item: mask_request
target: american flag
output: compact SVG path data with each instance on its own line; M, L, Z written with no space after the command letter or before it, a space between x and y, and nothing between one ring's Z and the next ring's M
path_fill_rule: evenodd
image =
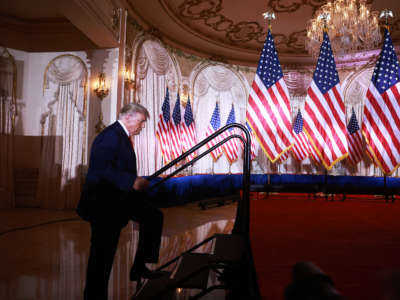
M362 160L363 154L363 142L362 135L355 113L354 109L353 107L351 117L347 126L348 141L349 153L348 159L351 164L355 165L360 161Z
M310 87L308 88L304 110L304 128L308 136L326 169L330 170L335 163L347 157L348 153L348 148L346 136L345 108L340 83L328 34L324 31L323 39L317 64Z
M167 87L166 93L159 117L159 121L157 126L156 135L161 149L161 153L163 157L165 162L171 161L170 139L169 135L170 131L170 108L169 91Z
M289 151L288 151L286 152L285 152L279 157L277 161L278 163L282 163L288 159L289 155Z
M303 120L302 115L300 110L299 110L296 117L295 121L293 125L294 137L294 144L292 148L292 153L295 159L301 161L308 157L310 153L310 144L307 136L303 130Z
M172 119L170 123L170 138L171 138L170 142L172 157L172 159L176 159L178 157L182 154L181 137L181 120L180 97L178 92L177 97L177 99L174 107L172 115Z
M237 144L237 140L236 138L232 138L224 144L223 145L223 149L228 160L231 165L234 162L238 159L238 151L239 149ZM235 112L233 104L232 103L232 107L227 119L226 124L226 125L237 122L236 121L235 116ZM231 135L236 134L236 132L235 128L230 128L229 130L225 131L222 135L222 139L226 138Z
M184 120L181 127L182 147L182 151L185 152L189 150L196 145L195 125L193 117L193 114L190 102L190 98L188 97L184 115ZM196 151L191 154L186 158L188 162L189 161L192 160L197 154Z
M399 115L400 107L400 66L395 52L389 32L385 29L383 46L373 74L372 79L366 94L366 99L364 105L364 114L363 118L362 131L373 156L380 167L385 174L390 175L396 170L400 163L400 119Z
M315 149L311 144L309 148L310 150L310 156L314 162L314 163L318 165L322 163L320 157L315 150Z
M209 124L207 128L206 137L210 136L212 134L219 129L221 125L219 107L218 102L217 102ZM208 149L209 149L218 143L222 140L221 135L220 135L209 141L206 145ZM212 150L211 155L216 162L223 152L222 147L218 147L213 152Z
M370 148L367 144L366 151L366 152L371 161L374 165L376 167L378 167L378 165L372 153L371 152Z
M246 118L258 139L263 150L269 159L274 163L284 151L289 150L293 142L293 136L291 124L291 108L289 98L289 94L283 78L283 74L270 30L269 29L260 58L256 74L250 92L246 114Z
M250 160L251 160L255 159L256 155L256 137L255 137L251 128L247 122L246 121L245 125L249 131L251 140L250 156ZM241 133L242 137L246 140L246 136L244 132L242 130ZM243 149L244 146L244 145L245 144L241 143Z

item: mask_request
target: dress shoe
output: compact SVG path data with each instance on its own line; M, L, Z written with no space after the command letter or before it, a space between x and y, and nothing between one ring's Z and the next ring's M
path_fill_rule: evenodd
M139 282L142 279L154 279L162 276L166 274L165 272L161 271L153 271L144 266L140 268L132 267L132 268L130 272L130 280Z

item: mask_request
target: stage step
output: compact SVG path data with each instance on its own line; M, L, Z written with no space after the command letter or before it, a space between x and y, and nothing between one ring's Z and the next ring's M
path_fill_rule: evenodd
M173 299L177 288L194 289L202 290L195 299L200 298L213 290L226 288L224 284L208 287L208 280L209 274L211 269L223 271L225 267L232 267L240 264L244 255L245 247L244 239L241 235L225 234L216 234L214 237L214 248L212 254L206 253L197 253L189 252L182 254L179 258L176 269L171 273L166 271L166 275L156 279L148 280L142 288L141 288L131 300L157 299L168 300Z
M207 286L209 273L209 269L208 267L210 259L211 254L197 253L185 253L182 257L177 270L174 276L175 286L179 288L186 288L205 289Z
M174 280L170 279L171 273L169 272L165 272L165 275L156 279L148 280L146 282L136 293L130 300L147 300L152 299L167 300L171 300L175 299L175 290L169 287Z

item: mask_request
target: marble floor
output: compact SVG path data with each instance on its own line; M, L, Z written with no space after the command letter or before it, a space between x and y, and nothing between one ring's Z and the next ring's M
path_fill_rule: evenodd
M53 300L77 300L82 299L89 246L90 230L89 224L77 217L74 211L63 211L39 209L18 209L0 209L0 299L5 300ZM216 233L229 233L232 229L236 212L236 203L201 211L195 202L187 205L164 209L164 227L160 255L160 261L158 267L191 247ZM134 256L138 234L134 223L130 223L122 230L109 284L109 300L129 300L135 291L135 284L129 281L129 272ZM210 251L210 243L202 247L199 251Z

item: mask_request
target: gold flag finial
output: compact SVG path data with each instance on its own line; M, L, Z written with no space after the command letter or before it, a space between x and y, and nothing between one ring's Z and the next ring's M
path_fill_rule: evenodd
M379 16L380 19L384 18L385 19L385 23L384 27L389 31L388 18L393 18L393 13L392 11L388 9L383 9L385 10L382 10Z
M263 19L268 19L268 29L272 30L271 29L271 20L275 19L276 18L274 12L269 12L269 11L264 13L261 15L265 18Z
M321 13L318 17L318 19L322 20L324 24L323 28L324 32L327 32L328 30L327 23L330 19L330 14L328 12L325 12Z

